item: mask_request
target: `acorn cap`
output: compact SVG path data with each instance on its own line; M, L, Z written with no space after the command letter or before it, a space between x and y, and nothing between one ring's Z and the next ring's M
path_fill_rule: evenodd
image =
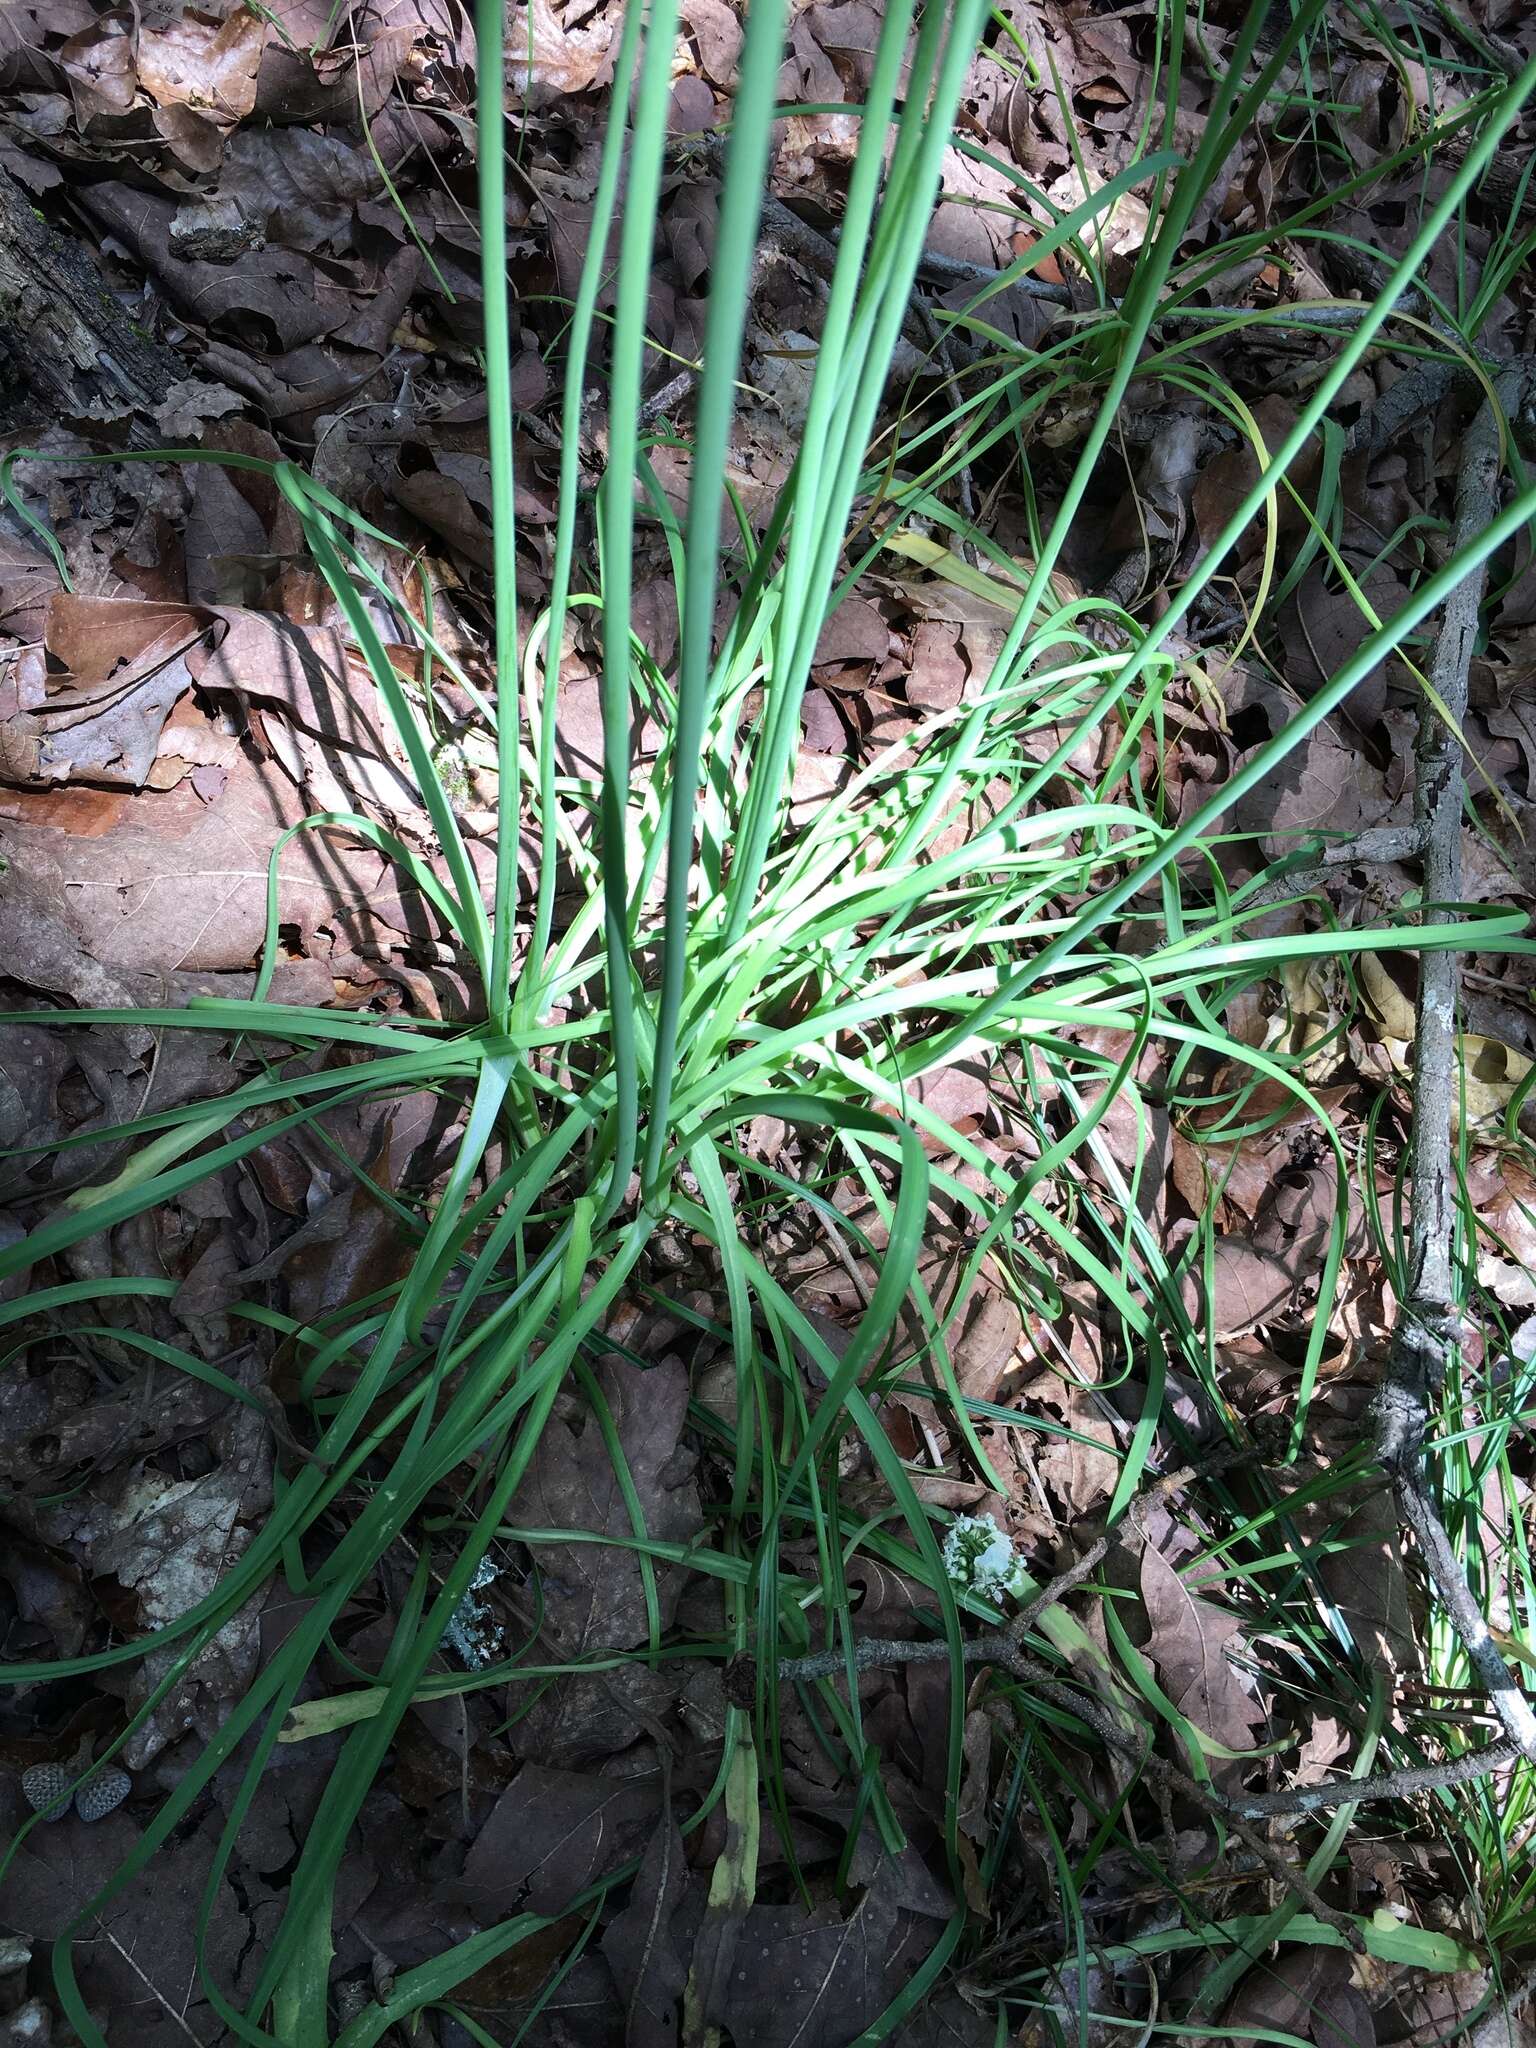
M69 1808L75 1774L64 1764L56 1762L34 1764L21 1773L20 1783L23 1794L30 1806L46 1820L51 1821L62 1818Z
M93 1771L79 1786L74 1795L75 1808L81 1819L90 1822L103 1818L123 1803L131 1789L131 1780L126 1772L112 1764L105 1764Z

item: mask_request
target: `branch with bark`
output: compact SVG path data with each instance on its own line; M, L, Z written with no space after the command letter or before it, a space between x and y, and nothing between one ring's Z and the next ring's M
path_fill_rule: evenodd
M1434 1503L1425 1468L1424 1447L1431 1409L1461 1339L1454 1264L1455 1198L1451 1132L1458 1105L1458 955L1450 948L1421 952L1416 1003L1407 1278L1376 1403L1376 1455L1391 1483L1400 1518L1416 1539L1424 1566L1509 1739L1525 1757L1536 1759L1536 1715L1496 1646ZM1464 577L1449 599L1432 655L1416 745L1415 824L1420 835L1425 926L1453 924L1461 891L1461 841L1464 794L1462 729L1486 570L1481 563ZM1458 554L1477 541L1499 510L1503 422L1520 411L1531 370L1523 361L1503 373L1466 433L1458 476L1453 552Z
M48 227L16 180L0 168L0 426L11 431L27 430L59 419L151 414L175 382L189 374L181 359L133 324L84 246ZM126 433L131 446L155 446L165 437L135 415Z

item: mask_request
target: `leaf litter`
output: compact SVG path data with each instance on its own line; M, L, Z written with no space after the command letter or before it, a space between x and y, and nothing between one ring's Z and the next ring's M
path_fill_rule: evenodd
M992 2040L997 1985L1037 1973L1023 2009L1071 1997L1060 1940L1033 1930L1063 1902L1038 1820L1017 1799L1025 1767L1001 1718L966 1716L963 1874L944 1868L940 1674L920 1666L861 1678L861 1714L891 1769L900 1855L830 1765L806 1704L784 1705L781 1805L725 1921L710 1879L743 1816L717 1812L697 1834L682 1824L709 1788L732 1706L714 1665L648 1660L660 1640L724 1632L719 1583L689 1568L718 1475L701 1415L740 1396L721 1333L720 1277L686 1242L623 1313L586 1397L556 1411L506 1517L505 1569L484 1591L497 1634L613 1668L417 1702L397 1781L365 1809L334 1976L343 1993L429 1955L446 1929L530 1912L561 1939L465 1986L464 2010L532 2038L828 2046L854 2040L902 1991L962 1907L969 1955L901 2039ZM127 416L49 420L3 397L7 449L70 574L16 528L0 535L0 956L13 1010L247 995L255 987L274 857L281 948L273 992L296 1002L436 1018L468 1011L448 933L376 840L343 824L278 841L316 810L397 834L432 869L441 850L350 624L305 559L291 514L263 477L213 466L110 462ZM482 683L491 554L472 210L474 35L460 9L413 0L338 21L312 0L141 15L69 1L14 7L0 23L1 163L93 250L105 290L181 355L137 444L300 456L399 547L374 569ZM138 1228L87 1239L56 1277L169 1278L169 1294L128 1296L100 1330L39 1321L0 1406L12 1652L71 1654L110 1635L141 1634L213 1594L269 1507L275 1471L302 1451L283 1420L293 1349L228 1312L252 1292L301 1323L364 1298L440 1179L432 1144L333 1130L331 1152L285 1137ZM1341 1189L1314 1122L1249 1073L1148 1054L1115 1102L1092 1169L1097 1200L1157 1226L1169 1293L1209 1336L1229 1409L1247 1424L1291 1401L1332 1233L1344 1240L1322 1373L1282 1524L1324 1552L1318 1571L1350 1634L1398 1684L1421 1673L1424 1618L1380 1496L1358 1475L1306 1499L1360 1436L1373 1345L1391 1324L1381 1231L1403 1196L1390 1149ZM930 1349L886 1405L921 1498L996 1518L1044 1578L1107 1512L1135 1408L1128 1332L1103 1300L1075 1295L1043 1239L1034 1301L996 1264L933 1244L917 1276L943 1307L948 1371L976 1414L974 1443L960 1436ZM1406 588L1397 538L1434 530L1458 422L1442 404L1412 411L1376 446L1370 424L1412 372L1384 348L1346 397L1330 546L1269 606L1247 651L1228 658L1240 625L1270 594L1257 526L1194 625L1185 727L1134 772L1177 809L1248 761ZM930 238L933 255L984 273L1028 256L1050 207L1068 208L1131 162L1149 120L1162 118L1149 13L1087 6L1005 9L1010 32L976 57ZM507 86L528 164L508 200L518 258L519 597L547 593L557 391L545 369L584 252L620 10L533 4L509 15ZM1188 1762L1235 1787L1276 1741L1320 1778L1345 1753L1336 1723L1298 1703L1257 1580L1210 1555L1198 1502L1180 1498L1110 1555L1114 1599L1083 1607L1100 1658L1108 1604L1186 1731ZM798 825L878 747L971 700L1007 627L993 582L912 527L827 623L808 695L793 794ZM120 1861L174 1782L179 1745L215 1736L263 1655L293 1624L277 1583L177 1676L164 1652L108 1684L43 1687L6 1701L7 1762L46 1776L84 1726L109 1740L163 1677L173 1682L124 1751L127 1804L79 1834L84 1809L26 1837L5 1912L40 1947ZM1257 470L1208 409L1161 381L1140 386L1065 561L1081 588L1154 615ZM9 1196L27 1226L106 1168L92 1131L215 1093L232 1083L193 1053L105 1027L48 1033L10 1022L1 1038ZM1536 1193L1504 1119L1536 1059L1528 970L1494 962L1469 976L1468 1190L1480 1234L1475 1269L1510 1356L1529 1362ZM1289 852L1300 835L1402 827L1412 814L1403 711L1414 679L1386 661L1235 814L1234 881ZM652 392L698 354L719 158L686 141L728 116L741 50L740 11L691 0L670 87L678 143L664 192L651 317ZM1353 1134L1405 1110L1411 1034L1391 965L1254 991L1247 1042L1307 1054L1306 1078ZM830 251L880 16L858 0L796 11L780 83L773 192ZM85 1993L141 2041L221 2038L212 2009L179 2003L217 1830L200 1811L163 1866L158 1906L124 1901L91 1949ZM750 516L782 478L827 308L826 267L785 227L759 280L729 474ZM1440 2012L1471 2011L1475 1972L1445 1980L1288 1946L1239 1986L1222 2023L1320 2042L1408 2038L1437 1983ZM1448 22L1417 26L1424 67L1387 62L1353 17L1330 15L1336 148L1368 170L1464 92ZM1526 575L1494 603L1465 736L1469 758L1522 821L1535 801ZM230 1877L215 1890L209 1951L239 1988L334 1737L295 1743ZM858 1318L886 1239L884 1219L840 1201L789 1213L768 1253L833 1350ZM1011 1077L972 1057L923 1074L911 1096L940 1121L936 1166L958 1175L1052 1136ZM1078 1899L1099 1944L1133 1941L1158 1921L1177 1873L1265 1909L1252 1870L1184 1817L1184 1851L1147 1869L1117 1847ZM1290 287L1321 302L1369 289L1358 255L1406 246L1418 170L1386 175L1298 246ZM1201 350L1273 447L1324 360L1305 328ZM1307 191L1300 147L1254 134L1209 187L1191 236L1259 233ZM861 1629L918 1641L933 1601L904 1559L850 1565ZM595 643L578 623L556 714L563 772L590 778L598 766ZM446 745L469 748L473 701L377 616L421 713ZM1090 252L1111 295L1127 288L1151 219L1129 192L1097 223ZM1495 215L1437 256L1429 295L1473 290L1499 256ZM1415 1908L1454 1919L1463 1899L1444 1845L1408 1836ZM1031 349L1059 337L1059 302L1015 287L985 317ZM1028 555L1008 456L977 515L1004 566ZM1068 394L1025 433L1048 502L1078 431ZM1326 880L1331 915L1357 919L1412 874L1398 861ZM637 596L660 670L677 648L660 533ZM1170 133L1191 153L1211 99L1208 67L1182 70ZM1171 1374L1168 1410L1199 1446L1222 1420L1195 1383ZM1482 329L1486 346L1519 345L1529 288L1513 276ZM586 1891L634 1861L563 1975ZM466 780L460 815L485 854L496 792ZM659 441L660 491L680 505L690 482L687 449ZM1083 264L1047 257L1033 274L1087 305ZM177 1346L218 1379L156 1375L147 1346ZM384 1655L350 1615L333 1675ZM1130 1977L1106 1963L1092 2002L1129 2014ZM1360 1900L1409 1911L1401 1884L1358 1872ZM0 1979L14 2029L46 1979ZM1523 870L1489 866L1486 895L1522 903ZM882 1482L856 1459L844 1477L877 1516ZM930 318L968 303L974 279L929 293ZM625 1545L637 1530L678 1558L648 1565ZM811 1601L824 1561L785 1551ZM946 379L913 349L920 404ZM1515 35L1510 14L1475 10L1487 36ZM1275 280L1218 280L1272 304ZM1488 1503L1489 1527L1514 1541L1508 1504Z

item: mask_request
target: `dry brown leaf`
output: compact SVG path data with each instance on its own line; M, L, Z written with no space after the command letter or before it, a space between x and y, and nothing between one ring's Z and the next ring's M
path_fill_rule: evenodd
M1351 1957L1337 1950L1313 1946L1292 1946L1248 1974L1224 2013L1224 2029L1232 2039L1283 2038L1307 2040L1322 2048L1374 2048L1377 2037L1369 2003L1351 1981Z
M47 1538L84 1561L95 1578L112 1579L135 1596L142 1631L164 1627L210 1596L248 1544L270 1499L272 1439L261 1414L241 1406L210 1434L216 1467L199 1480L174 1480L152 1466L130 1467L101 1494L89 1489L44 1512ZM196 1723L212 1732L222 1704L242 1695L254 1674L259 1650L259 1612L262 1594L231 1619L156 1707L146 1723L130 1736L122 1754L128 1768L137 1771ZM180 1658L180 1646L147 1653L128 1678L129 1699L135 1706L150 1695Z
M39 549L0 530L0 632L21 642L42 638L49 599L60 588L57 569L52 560Z
M1533 1060L1502 1041L1482 1033L1466 1032L1458 1035L1458 1063L1452 1103L1452 1129L1459 1129L1464 1110L1469 1129L1493 1130L1500 1126L1516 1092L1532 1071ZM1357 969L1364 1009L1378 1036L1379 1067L1403 1079L1412 1078L1415 1031L1415 1004L1377 954L1362 953Z
M133 49L134 16L127 9L103 15L89 28L69 38L59 50L59 61L67 77L81 129L87 129L98 117L123 115L132 108L138 92Z
M364 810L397 821L422 819L424 806L400 742L364 661L338 628L297 626L274 613L210 606L210 614L226 628L217 645L193 660L199 688L229 691L240 702L281 707L284 720L265 722L263 729L273 750L319 810ZM400 649L399 664L403 670L414 658Z
M712 83L723 88L733 86L742 43L742 26L736 14L723 0L682 0L681 13L698 47L701 70Z
M1037 1457L1038 1472L1076 1516L1092 1512L1110 1498L1120 1475L1116 1432L1087 1389L1046 1374L1033 1384L1028 1392L1055 1408L1072 1435L1049 1437Z
M935 1943L936 1923L902 1907L897 1880L887 1862L846 1920L835 1906L819 1906L809 1915L802 1905L753 1905L742 1918L737 1955L754 1955L754 1969L719 1971L705 1988L705 2019L726 2029L736 2048L839 2048L872 2023Z
M139 84L157 104L157 126L178 156L194 170L217 170L226 134L255 109L258 72L269 31L267 22L253 10L237 6L222 20L191 9L158 24L142 24L136 45Z
M173 706L192 687L186 657L206 629L206 618L191 607L114 597L84 597L56 589L44 617L44 646L24 649L14 668L15 706L4 706L0 743L0 778L20 787L40 787L77 779L135 788L143 787L155 762L161 731Z
M1280 609L1277 626L1286 657L1285 677L1304 699L1315 696L1362 645L1375 629L1349 589L1337 586L1315 565ZM1408 593L1408 587L1386 563L1362 561L1353 565L1367 600L1381 620L1394 617ZM1363 728L1377 720L1386 704L1385 664L1378 664L1350 693L1346 701L1349 716Z
M207 804L186 786L132 802L108 830L74 831L55 797L19 797L0 822L0 847L9 865L0 878L0 907L23 888L44 899L91 963L131 976L250 968L259 956L265 932L268 854L279 832L306 813L283 778L262 777L251 760L237 757L224 790ZM350 949L388 942L415 922L424 933L437 927L414 900L408 908L382 855L351 846L338 834L302 833L285 848L279 862L279 918L307 949L320 929Z
M1302 955L1285 960L1281 976L1287 1005L1286 1032L1280 1044L1287 1055L1299 1062L1302 1075L1311 1083L1324 1084L1333 1079L1349 1056L1341 1025L1343 1020L1337 976L1317 957Z
M1242 1626L1237 1617L1191 1586L1151 1542L1143 1550L1140 1583L1151 1632L1146 1648L1174 1705L1202 1732L1227 1748L1241 1752L1251 1749L1267 1718L1266 1711L1228 1654L1229 1647L1242 1641Z
M1229 1235L1216 1239L1212 1254L1212 1267L1209 1283L1200 1267L1184 1276L1183 1297L1192 1317L1208 1321L1211 1335L1220 1341L1240 1336L1290 1309L1297 1288L1290 1263L1273 1252L1262 1250L1244 1237Z
M1205 465L1192 493L1192 513L1202 542L1209 547L1259 478L1259 459L1250 441L1245 438L1236 447L1216 453ZM1277 394L1268 394L1251 408L1267 450L1282 443L1295 423L1296 404ZM1305 522L1292 497L1282 491L1276 505L1280 535L1285 538L1302 530ZM1310 446L1290 471L1298 491L1306 493L1313 485L1320 460L1318 448ZM1251 525L1238 547L1245 555L1258 546L1264 529L1261 518Z
M578 29L566 30L549 0L528 0L509 16L506 38L506 79L510 91L521 105L536 111L562 98L585 91L596 82L605 65L614 34L614 23L602 17Z
M1378 793L1380 777L1354 748L1343 745L1325 728L1317 729L1233 806L1233 818L1240 830L1257 834L1266 860L1293 853L1306 834L1347 834L1383 820L1387 806Z
M670 2048L678 2040L683 1996L687 1981L691 1927L673 1927L693 1878L676 1818L670 1809L662 1814L642 1859L633 1891L623 1910L610 1921L601 1939L601 1950L618 1986L626 2011L625 2048Z
M660 1540L686 1542L700 1527L699 1497L690 1455L678 1447L688 1400L688 1377L677 1358L665 1359L648 1371L631 1366L615 1356L601 1364L596 1377L608 1404L649 1533ZM632 1648L647 1637L647 1605L639 1562L626 1553L554 1536L534 1547L543 1589L545 1632L562 1659ZM509 1512L515 1523L552 1532L568 1529L624 1537L632 1533L628 1508L600 1431L549 1425ZM647 1674L637 1668L595 1677L575 1675L544 1692L512 1734L519 1753L561 1763L607 1756L636 1738L646 1710L671 1696L665 1680L650 1686L648 1704L642 1697ZM655 1573L663 1627L671 1625L683 1574L663 1565ZM633 1719L627 1702L641 1698L642 1720Z
M1317 1545L1319 1576L1329 1598L1336 1604L1364 1658L1375 1669L1393 1681L1418 1673L1420 1662L1396 1516L1389 1495L1368 1483L1305 1505L1296 1511L1298 1535L1303 1543ZM1343 1420L1336 1424L1341 1440L1358 1431L1357 1426ZM1310 1471L1297 1467L1297 1482L1304 1482Z
M638 1852L655 1820L659 1802L654 1776L605 1776L551 1769L527 1763L484 1822L471 1845L461 1875L446 1884L443 1895L474 1910L486 1923L521 1909L558 1915L579 1891Z

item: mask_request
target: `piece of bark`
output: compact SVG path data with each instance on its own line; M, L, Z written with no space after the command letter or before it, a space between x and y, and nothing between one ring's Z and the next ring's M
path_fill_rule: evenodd
M0 168L0 432L12 433L66 419L109 419L153 412L170 386L188 374L180 358L134 326L85 247L52 229L33 207L22 187ZM161 437L151 420L134 418L129 437L137 446L153 446Z

